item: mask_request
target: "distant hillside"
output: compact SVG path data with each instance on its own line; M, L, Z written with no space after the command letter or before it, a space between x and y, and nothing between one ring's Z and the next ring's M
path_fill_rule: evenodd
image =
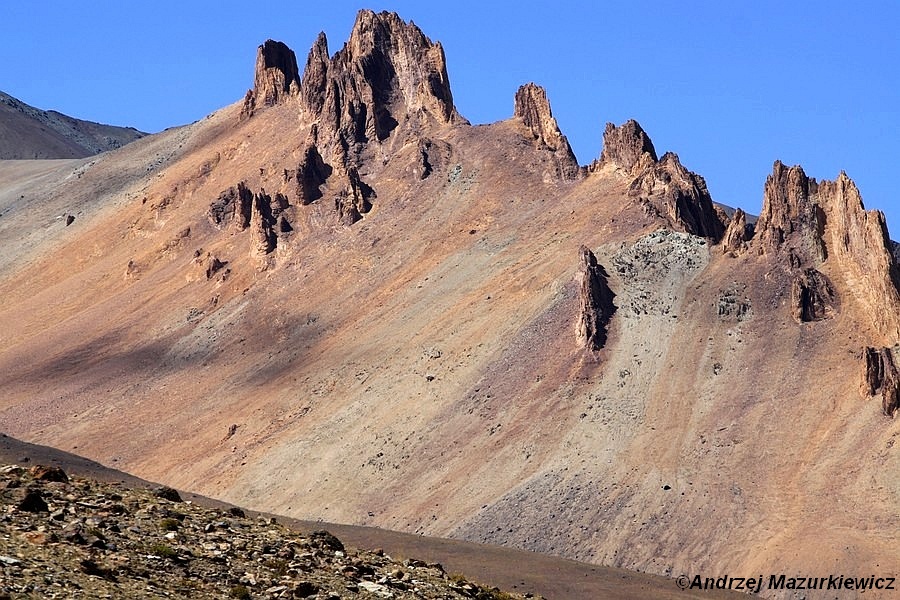
M55 111L46 111L32 107L0 91L0 159L36 159L79 158L118 148L145 135L136 129L107 125L76 119Z

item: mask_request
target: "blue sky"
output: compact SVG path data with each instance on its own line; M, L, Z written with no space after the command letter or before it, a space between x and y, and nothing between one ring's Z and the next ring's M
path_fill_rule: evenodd
M705 177L715 200L756 213L760 210L763 184L775 159L802 165L810 176L831 180L843 169L858 183L867 207L886 211L894 239L900 238L900 203L893 178L898 169L894 153L900 126L900 2L884 2L660 1L481 3L477 2L429 3L403 1L362 4L338 1L199 2L160 0L151 3L98 0L80 3L58 1L4 3L4 35L0 41L0 89L36 107L58 110L76 117L155 131L193 121L240 98L251 84L256 46L269 37L283 41L295 50L301 65L319 30L327 33L332 53L345 42L358 9L393 10L416 22L430 38L444 43L456 108L474 124L509 118L516 88L531 80L546 87L553 111L583 165L600 155L603 124L636 118L649 133L659 153L675 150L685 165Z

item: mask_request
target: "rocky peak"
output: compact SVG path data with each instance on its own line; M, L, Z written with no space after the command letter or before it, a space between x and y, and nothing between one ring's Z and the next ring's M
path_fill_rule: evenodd
M704 179L684 167L676 154L669 152L658 159L653 143L638 122L632 119L618 127L608 122L604 132L604 144L601 156L588 167L589 173L610 170L620 173L630 180L628 195L638 200L647 213L667 220L670 225L692 234L718 241L722 237L725 227L721 216L713 204Z
M674 225L682 228L688 233L718 241L724 233L724 226L714 206L705 181L701 176L685 168L676 154L668 152L659 161L649 162L652 156L649 152L644 152L631 169L638 172L629 188L629 194L644 204L646 209L665 217Z
M253 112L259 107L276 105L286 98L297 94L300 89L300 78L295 54L288 46L281 42L269 39L258 47L254 79L254 88L248 92L245 101L242 116L252 116Z
M777 160L765 186L763 210L757 223L754 243L760 253L775 253L786 249L791 268L831 263L834 277L842 277L852 298L869 317L875 331L884 336L884 343L896 343L900 338L900 274L889 238L883 212L865 209L859 191L851 179L843 171L836 180L819 182L807 176L800 166L787 167Z
M515 96L514 117L521 119L539 145L548 149L556 155L559 165L560 175L565 179L576 179L580 173L580 168L567 139L561 132L553 115L544 88L533 83L528 83L519 88Z
M612 123L607 123L604 131L603 142L603 148L597 168L608 165L621 169L631 174L640 171L657 162L657 153L650 138L637 121L631 119L618 128Z
M826 259L826 251L822 237L824 226L824 214L814 199L817 192L817 184L815 180L808 177L800 166L787 167L780 161L776 161L773 167L773 172L767 179L764 190L763 208L757 223L757 236L764 251L774 251L786 245L803 259L818 262Z
M321 113L324 101L324 96L321 91L327 88L328 69L330 61L327 38L324 32L320 32L308 55L300 87L301 100L308 110L314 114Z
M352 152L370 141L384 142L398 126L409 124L415 127L429 123L446 124L458 118L453 103L443 50L440 44L431 42L414 23L405 23L396 13L359 11L349 41L329 60L326 38L320 35L310 52L300 90L304 110L318 123L323 139L333 138Z
M746 249L747 243L751 236L751 232L747 225L746 216L745 212L738 207L729 221L723 237L722 246L723 253L739 254Z

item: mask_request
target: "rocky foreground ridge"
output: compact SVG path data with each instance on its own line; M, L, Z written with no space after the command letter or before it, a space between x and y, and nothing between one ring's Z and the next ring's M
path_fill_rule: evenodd
M326 530L303 536L278 524L274 518L248 518L241 509L213 510L182 501L178 492L170 488L140 489L67 476L59 467L5 465L0 468L0 599L35 598L164 598L306 598L310 599L375 598L511 600L522 597L469 582L460 574L448 575L439 563L428 564L414 559L396 560L380 551L366 552L349 549Z

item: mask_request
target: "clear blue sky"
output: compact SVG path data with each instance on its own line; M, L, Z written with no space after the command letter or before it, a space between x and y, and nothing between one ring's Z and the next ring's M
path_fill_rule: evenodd
M900 3L860 1L778 2L769 0L558 2L374 2L363 4L342 1L194 2L53 1L3 3L4 36L0 40L0 89L30 104L82 118L154 131L192 121L241 98L251 83L256 46L269 37L284 41L296 51L300 64L320 29L327 33L332 53L346 40L358 9L393 10L416 22L429 37L444 44L456 107L474 124L509 118L516 88L531 80L547 88L553 111L583 165L600 154L603 124L636 118L650 134L658 151L676 151L686 166L706 177L714 200L758 213L765 179L775 159L802 165L810 176L832 180L842 168L858 183L867 207L885 210L895 239L900 238L900 202L894 178L899 170L894 150L900 134Z

